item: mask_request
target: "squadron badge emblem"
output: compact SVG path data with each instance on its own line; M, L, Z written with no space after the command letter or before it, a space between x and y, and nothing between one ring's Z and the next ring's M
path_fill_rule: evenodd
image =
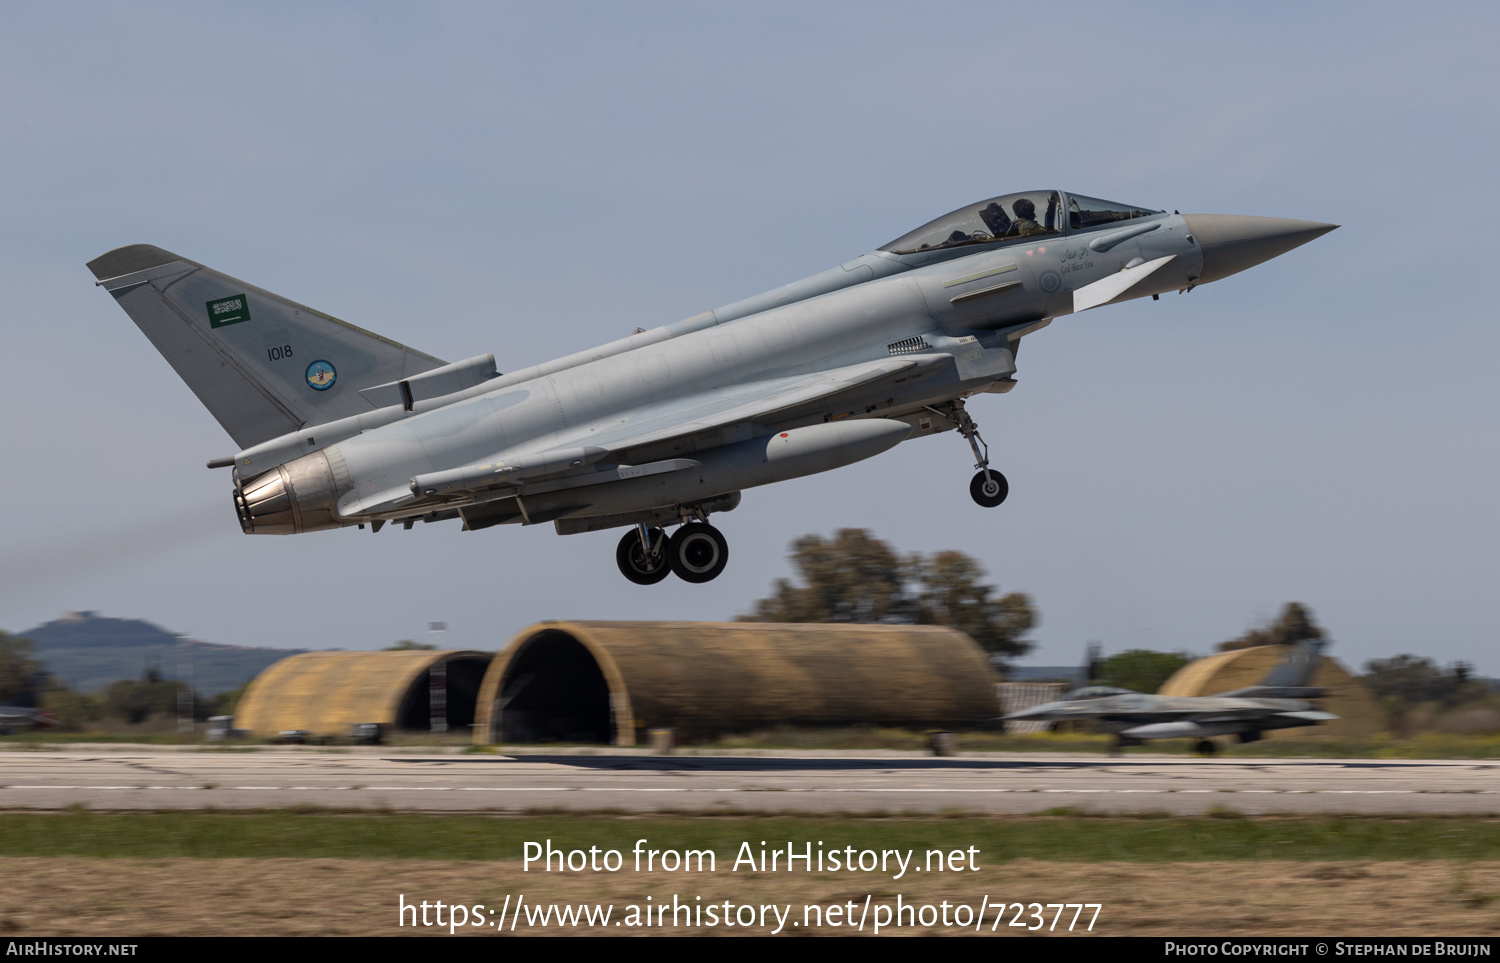
M331 388L336 380L336 371L333 365L325 360L316 360L310 364L306 370L306 380L308 385L315 390L322 391Z

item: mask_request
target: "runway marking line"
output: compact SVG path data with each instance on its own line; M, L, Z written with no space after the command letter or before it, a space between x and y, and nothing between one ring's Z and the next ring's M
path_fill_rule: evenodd
M180 790L218 791L294 791L309 792L332 791L426 792L439 791L528 792L706 793L726 793L768 791L763 787L722 787L716 788L571 786L525 787L329 786L242 786L158 785L136 786L112 785L9 785L0 789L25 790L175 791ZM1327 789L1301 790L1271 789L1209 789L1005 788L792 788L776 787L774 791L794 793L904 793L919 794L965 793L1142 794L1192 794L1215 793L1240 794L1416 794L1449 795L1500 794L1500 790L1422 790L1400 789L1391 790Z

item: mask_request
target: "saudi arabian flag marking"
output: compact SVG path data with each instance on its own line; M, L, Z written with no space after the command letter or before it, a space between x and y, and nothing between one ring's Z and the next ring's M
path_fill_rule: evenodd
M211 328L218 328L232 324L249 320L248 302L244 293L230 297L207 302L207 310Z

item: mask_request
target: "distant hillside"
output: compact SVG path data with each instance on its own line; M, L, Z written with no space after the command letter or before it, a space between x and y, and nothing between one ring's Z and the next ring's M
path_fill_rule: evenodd
M174 634L146 621L100 617L92 612L78 612L16 634L34 641L37 655L49 672L71 688L86 692L96 691L119 679L139 679L148 667L156 669L165 678L188 677L187 659L191 660L192 687L205 696L239 688L272 663L305 649L251 648L180 639Z

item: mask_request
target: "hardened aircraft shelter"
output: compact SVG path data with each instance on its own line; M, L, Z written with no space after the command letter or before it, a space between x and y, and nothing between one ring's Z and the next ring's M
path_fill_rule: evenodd
M1266 731L1265 738L1295 739L1311 737L1367 738L1383 729L1382 713L1368 689L1339 663L1325 655L1320 660L1310 684L1325 689L1325 696L1318 700L1319 706L1340 717L1312 727ZM1268 645L1228 651L1197 660L1180 669L1160 687L1157 694L1169 696L1207 696L1260 684L1270 670L1286 658L1288 646Z
M466 729L474 722L476 697L492 654L465 650L401 650L364 652L323 651L294 655L269 666L255 678L236 707L235 726L261 738L289 730L303 730L314 736L348 736L352 724L377 723L388 729L429 730L434 667L442 666L438 688L445 694L447 728Z
M478 695L476 743L580 742L628 746L643 741L648 729L669 727L688 740L777 726L881 725L912 728L973 728L993 724L998 714L994 685L998 680L984 652L966 634L947 627L826 624L548 621L523 629L491 664Z

